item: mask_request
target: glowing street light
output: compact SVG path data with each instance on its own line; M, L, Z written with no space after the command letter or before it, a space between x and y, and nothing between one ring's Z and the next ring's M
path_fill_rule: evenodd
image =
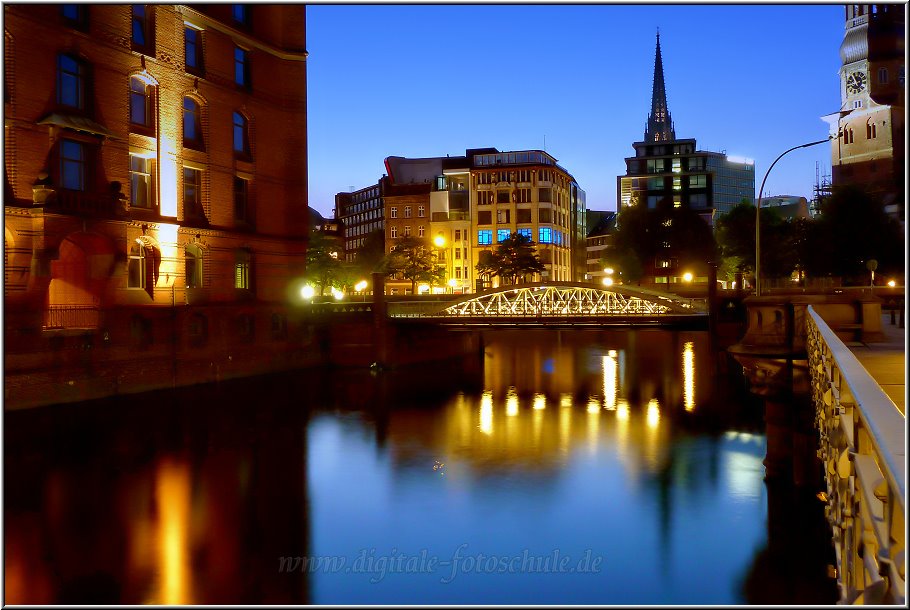
M895 280L891 279L893 280L889 280L887 284L889 287L893 288L897 285L896 284Z
M441 232L434 237L434 238L433 242L436 247L440 248L444 247L446 243L444 237Z
M313 298L315 294L314 288L310 285L306 285L301 288L300 292L302 299L309 300Z
M331 289L331 293L335 300L342 300L343 296L343 292L339 290L333 286Z
M604 273L608 275L613 275L614 273L614 269L611 267L608 267L604 268Z
M363 291L367 288L368 284L366 280L362 280L357 283L354 287L357 292L361 292Z
M605 277L602 281L605 286L612 286L613 284L613 279L609 277Z
M684 281L688 283L693 281L693 274L690 272L685 272L682 277Z

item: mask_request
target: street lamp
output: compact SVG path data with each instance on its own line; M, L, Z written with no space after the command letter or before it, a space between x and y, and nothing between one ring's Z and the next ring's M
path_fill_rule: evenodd
M765 182L771 170L780 159L787 154L795 150L813 146L830 141L835 136L829 136L828 138L821 140L796 146L789 149L780 154L769 167L764 176L759 191L759 195L756 204L756 251L755 274L756 296L761 296L760 289L760 213L761 203Z

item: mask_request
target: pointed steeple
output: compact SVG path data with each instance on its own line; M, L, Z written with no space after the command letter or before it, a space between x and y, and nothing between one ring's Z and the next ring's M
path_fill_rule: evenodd
M658 29L652 93L652 106L645 133L645 141L654 141L675 140L675 132L672 120L668 109L664 79L659 35Z

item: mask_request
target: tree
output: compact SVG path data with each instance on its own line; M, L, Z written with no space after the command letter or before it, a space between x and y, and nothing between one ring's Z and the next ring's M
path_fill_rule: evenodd
M707 272L707 263L715 258L715 242L711 229L697 212L687 207L674 207L672 202L664 201L652 209L639 205L626 207L619 214L614 241L617 261L626 280L632 282L642 277L645 265L653 264L656 258L676 258L681 267L699 272Z
M543 272L545 268L534 249L535 243L531 238L516 232L500 242L496 250L488 255L481 257L476 267L479 274L489 277L496 276L501 278L504 285L513 284L519 279L524 280L528 274Z
M333 286L342 266L342 262L339 258L339 245L336 240L317 230L310 233L310 238L307 250L305 278L319 288L319 295L323 296L326 288Z
M729 277L729 272L738 273L755 272L755 205L744 201L719 218L716 223L716 238L721 262L719 266ZM763 277L785 277L790 275L794 269L801 266L800 252L797 247L798 233L804 227L798 227L795 221L786 221L772 208L763 207L760 213L761 241L761 264Z
M365 275L369 275L373 272L379 270L385 252L384 233L383 229L378 229L366 235L361 246L358 250L356 255L355 264L358 270Z
M388 275L399 275L412 282L412 293L416 291L417 282L426 282L432 285L445 283L445 271L443 267L437 265L436 256L426 242L414 237L409 236L401 238L398 242L380 263L380 270Z
M864 283L868 275L865 265L867 260L874 259L878 260L878 270L883 275L902 273L905 265L903 235L898 223L885 212L882 202L875 196L857 187L850 186L838 188L822 204L820 217L816 220L817 230L810 235L811 247L827 255L821 260L817 260L812 271L817 274L827 272L844 278L845 282Z

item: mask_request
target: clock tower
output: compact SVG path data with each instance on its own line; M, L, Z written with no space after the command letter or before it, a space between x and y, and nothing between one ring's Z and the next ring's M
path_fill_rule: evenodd
M832 141L832 185L858 185L880 196L888 212L903 221L905 193L904 169L905 155L905 125L904 120L905 86L904 35L905 6L893 4L878 5L846 5L845 10L845 34L840 49L842 65L839 72L840 80L841 106L839 111L824 117L831 127Z

